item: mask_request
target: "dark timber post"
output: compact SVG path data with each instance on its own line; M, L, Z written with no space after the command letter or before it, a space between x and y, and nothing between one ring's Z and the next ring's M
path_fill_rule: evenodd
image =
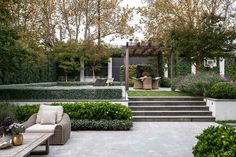
M170 71L171 77L171 91L173 88L172 89L173 86L174 72L173 65L174 67L173 63L174 65L174 54L171 50L170 63L170 67L171 65L170 69L171 73Z
M129 46L127 41L126 45L125 60L125 88L127 92L129 89L129 85L128 81L129 75Z

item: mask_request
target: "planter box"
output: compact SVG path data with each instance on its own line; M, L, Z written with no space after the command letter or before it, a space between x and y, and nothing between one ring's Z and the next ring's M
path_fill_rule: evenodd
M207 98L207 106L209 106L209 108L213 115L216 119L217 120L236 120L236 99L219 99Z

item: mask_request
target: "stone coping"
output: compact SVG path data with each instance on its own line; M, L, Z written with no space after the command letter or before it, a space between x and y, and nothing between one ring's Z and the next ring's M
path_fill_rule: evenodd
M205 98L208 100L215 101L224 102L222 101L227 102L236 102L236 99L223 99L209 98Z

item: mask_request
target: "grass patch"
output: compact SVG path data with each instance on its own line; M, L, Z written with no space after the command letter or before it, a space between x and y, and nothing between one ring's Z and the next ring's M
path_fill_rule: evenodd
M186 94L181 92L171 91L128 91L128 96L189 96Z

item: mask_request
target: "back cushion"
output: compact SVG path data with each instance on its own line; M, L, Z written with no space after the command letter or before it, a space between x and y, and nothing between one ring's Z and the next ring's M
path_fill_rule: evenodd
M44 105L40 105L40 106L39 110L37 114L36 123L40 123L41 122L42 112L45 111L55 111L56 113L56 123L59 123L61 121L63 114L63 107L61 106L56 106Z

